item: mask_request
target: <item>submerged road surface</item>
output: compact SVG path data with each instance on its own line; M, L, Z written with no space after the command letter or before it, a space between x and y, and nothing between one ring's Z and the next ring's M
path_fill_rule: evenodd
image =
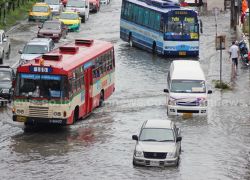
M74 125L62 128L40 128L24 131L24 125L12 121L11 105L0 110L0 179L26 180L31 179L92 179L181 179L185 180L190 179L212 179L250 179L250 162L249 157L250 145L250 85L250 78L249 69L238 69L239 76L231 80L231 66L226 52L223 53L223 80L232 83L232 90L222 92L214 88L213 81L219 79L219 52L216 52L214 43L215 37L214 16L202 16L204 32L201 36L200 49L200 60L213 93L209 97L209 114L206 118L195 117L186 119L181 117L171 118L182 130L183 137L181 158L179 167L157 168L133 167L132 159L135 142L131 140L131 135L137 134L144 120L160 118L167 119L166 106L166 96L162 91L166 86L167 72L171 61L151 54L138 49L129 47L127 43L119 40L119 25L121 0L117 0L106 6L102 6L100 13L92 14L86 24L82 24L80 32L70 33L66 40L62 40L60 44L78 38L92 38L110 41L115 44L116 64L116 91L103 107L97 109L86 119L78 122ZM5 64L14 65L21 56L16 52L23 47L24 43L36 35L38 25L25 21L8 33L12 41L12 52L10 60L5 60ZM218 31L225 33L229 41L231 40L229 26L230 14L220 14L218 18Z

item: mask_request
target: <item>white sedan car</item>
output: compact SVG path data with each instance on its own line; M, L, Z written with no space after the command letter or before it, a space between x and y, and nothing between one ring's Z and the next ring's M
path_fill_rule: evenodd
M141 128L139 136L135 135L132 136L132 139L137 141L136 142L133 158L133 165L150 166L178 166L179 162L179 157L181 150L181 142L182 138L180 134L180 128L177 128L173 121L167 120L148 120L143 123Z

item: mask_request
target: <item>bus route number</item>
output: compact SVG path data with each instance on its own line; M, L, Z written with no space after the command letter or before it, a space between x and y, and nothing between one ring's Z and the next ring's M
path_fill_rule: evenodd
M179 17L172 17L172 22L179 22L180 21Z

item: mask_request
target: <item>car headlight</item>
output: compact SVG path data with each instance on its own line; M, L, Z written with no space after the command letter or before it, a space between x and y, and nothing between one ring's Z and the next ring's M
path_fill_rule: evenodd
M208 105L208 104L207 100L204 100L200 102L200 106L204 107Z
M168 101L168 105L176 105L176 101L173 99L169 99Z
M167 152L167 157L170 158L174 158L175 156L175 152L169 152L168 154Z
M144 155L142 151L139 151L135 150L134 153L135 156L138 157L143 157Z
M3 89L2 88L1 93L6 94L7 94L11 91L8 89Z

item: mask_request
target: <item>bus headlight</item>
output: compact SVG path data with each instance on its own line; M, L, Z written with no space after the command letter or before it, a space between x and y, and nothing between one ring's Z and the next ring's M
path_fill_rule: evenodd
M61 116L61 112L54 112L53 115L56 116Z
M24 114L24 110L22 109L17 109L16 111L16 115L17 114L21 115Z

